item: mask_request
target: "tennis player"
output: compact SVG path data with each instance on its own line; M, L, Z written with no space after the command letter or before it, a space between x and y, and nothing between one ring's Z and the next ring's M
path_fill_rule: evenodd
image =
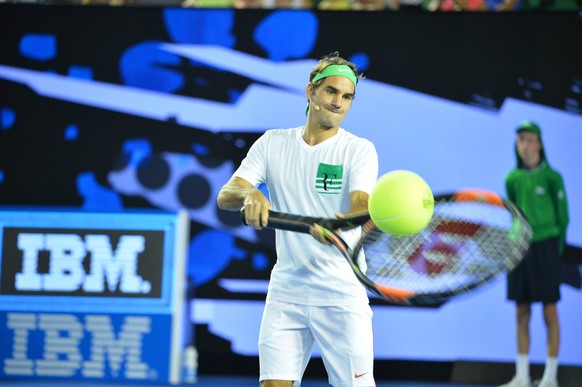
M322 58L311 71L305 91L308 102L305 125L294 128L268 130L253 144L240 166L219 193L217 201L221 209L239 211L244 205L246 222L258 231L268 225L268 209L311 216L328 217L367 210L369 194L378 178L378 157L374 144L339 127L351 107L361 75L354 64L342 58L336 52ZM272 270L259 336L260 381L262 387L287 387L299 385L316 343L321 353L330 384L334 386L374 386L372 314L365 288L360 284L346 260L334 247L328 245L320 228L316 224L310 229L312 235L276 230L277 261ZM342 232L342 237L349 243L357 241L359 229ZM256 187L265 182L269 192L269 199Z
M521 208L527 216L533 230L532 246L524 259L508 276L508 299L516 302L518 353L516 363L516 376L502 387L531 387L529 365L531 304L535 302L543 302L543 316L547 333L547 356L543 377L536 385L540 387L558 387L557 374L560 333L557 304L560 299L560 262L565 243L566 229L569 221L566 197L563 180L560 174L549 166L542 143L540 126L530 121L524 121L517 128L516 154L517 165L505 178L507 197Z

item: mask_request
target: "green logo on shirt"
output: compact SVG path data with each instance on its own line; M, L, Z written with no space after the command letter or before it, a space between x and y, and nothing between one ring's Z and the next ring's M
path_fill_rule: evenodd
M317 192L324 194L338 194L342 191L343 177L343 165L331 165L323 163L320 163L318 167L316 179L316 188Z

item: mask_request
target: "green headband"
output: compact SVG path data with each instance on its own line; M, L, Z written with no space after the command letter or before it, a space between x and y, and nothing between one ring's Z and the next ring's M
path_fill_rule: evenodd
M349 66L345 65L330 65L324 69L320 72L316 74L311 82L314 83L323 78L331 76L342 76L347 78L352 81L355 87L358 82L358 78L354 72Z

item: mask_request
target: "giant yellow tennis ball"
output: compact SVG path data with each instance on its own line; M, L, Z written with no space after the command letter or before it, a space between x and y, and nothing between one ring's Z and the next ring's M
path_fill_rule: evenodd
M432 191L424 179L416 173L405 170L395 170L382 175L372 190L369 198L368 209L372 220L381 231L396 236L405 236L415 234L423 230L429 223L432 218L434 207L434 199Z

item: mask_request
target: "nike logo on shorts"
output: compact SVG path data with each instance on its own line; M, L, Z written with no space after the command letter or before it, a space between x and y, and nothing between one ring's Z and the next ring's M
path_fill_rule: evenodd
M358 374L357 373L355 374L354 375L355 378L357 379L362 377L367 374L369 373L367 371L366 373Z

